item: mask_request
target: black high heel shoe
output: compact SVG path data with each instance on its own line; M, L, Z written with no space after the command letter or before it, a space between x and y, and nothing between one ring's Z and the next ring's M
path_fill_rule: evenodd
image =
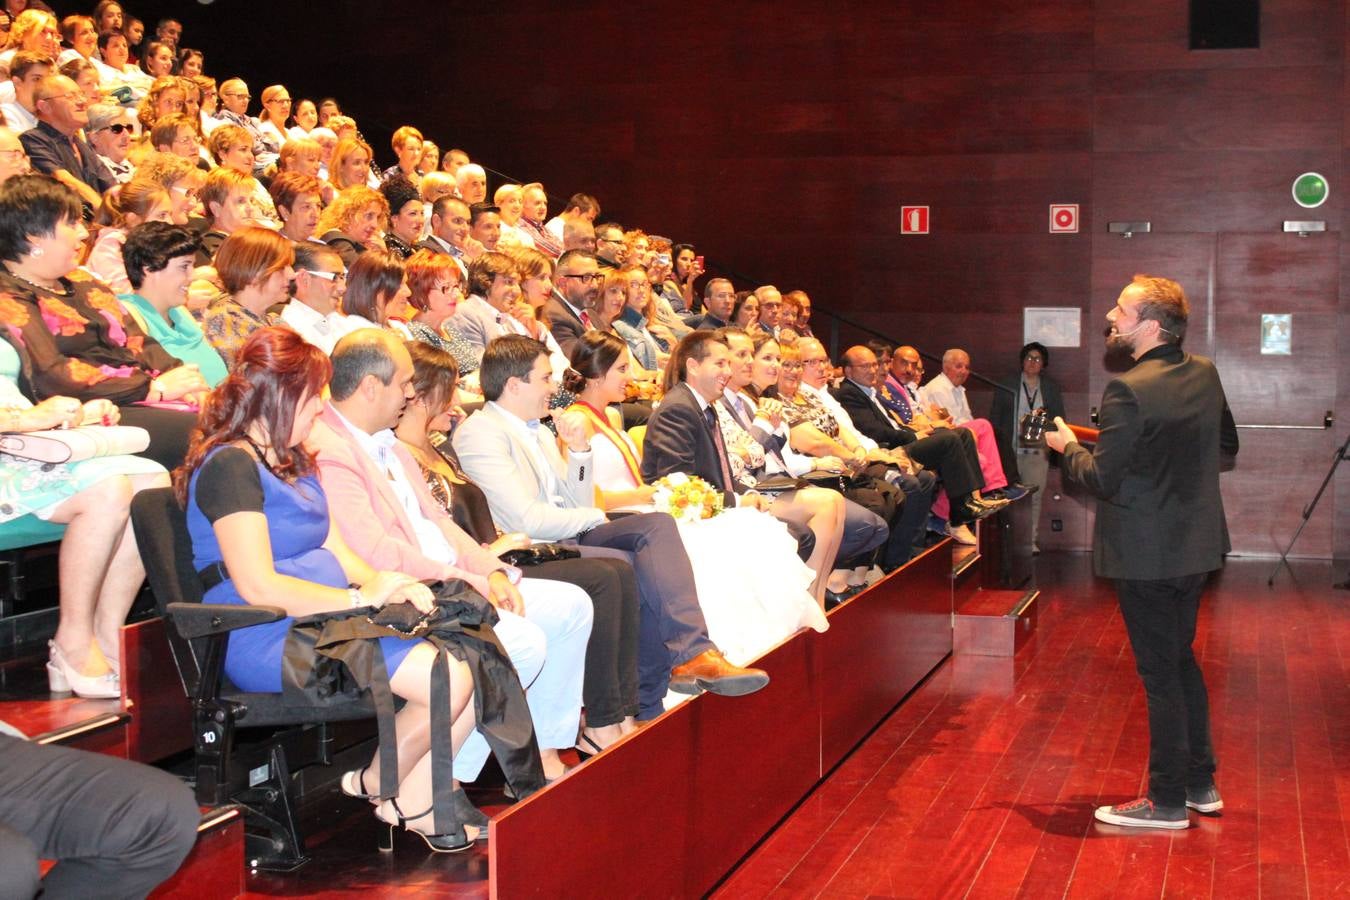
M602 752L606 748L602 748L583 732L579 736L578 744L583 741L593 749L589 751L584 750L579 746L574 747L575 752L583 762Z
M432 813L431 808L414 816L405 816L403 811L398 808L398 799L390 799L389 803L394 809L394 815L398 816L398 823L391 823L378 819L389 827L379 829L379 850L383 853L394 853L394 828L398 827L415 834L437 853L462 853L474 846L474 841L469 840L467 830L462 839L450 834L424 834L414 828L409 828L408 823Z
M397 823L388 823L381 819L381 823L387 825L387 829L381 829L378 848L381 852L392 852L395 827L401 827L422 839L432 851L439 853L458 853L472 848L476 841L469 839L466 832L462 832L462 840L453 835L429 835L408 827L406 822L422 818L433 812L432 808L413 816L403 816L396 799L391 798L390 803L397 818ZM465 821L465 825L479 825L479 839L486 839L486 818L474 807L475 818L483 821L482 826L474 821ZM468 800L462 789L457 789L455 799L456 807L460 809L461 799L467 804Z

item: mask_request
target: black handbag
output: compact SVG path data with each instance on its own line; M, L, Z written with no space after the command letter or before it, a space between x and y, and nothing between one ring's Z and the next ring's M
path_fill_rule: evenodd
M501 554L499 558L503 561L513 566L522 567L534 566L550 562L580 558L581 554L577 549L553 543L538 543L526 548L509 550Z

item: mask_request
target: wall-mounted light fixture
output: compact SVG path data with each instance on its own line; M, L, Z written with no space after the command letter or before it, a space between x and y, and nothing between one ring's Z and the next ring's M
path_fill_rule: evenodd
M1121 235L1126 238L1130 238L1136 233L1147 233L1151 232L1151 222L1145 221L1140 222L1110 222L1108 229L1110 233L1116 233Z

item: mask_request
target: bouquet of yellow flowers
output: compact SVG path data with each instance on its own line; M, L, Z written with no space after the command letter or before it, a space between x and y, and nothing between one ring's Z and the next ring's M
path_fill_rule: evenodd
M723 505L722 494L700 478L682 473L674 473L656 481L653 502L657 511L668 513L679 522L690 523L713 517L722 511Z

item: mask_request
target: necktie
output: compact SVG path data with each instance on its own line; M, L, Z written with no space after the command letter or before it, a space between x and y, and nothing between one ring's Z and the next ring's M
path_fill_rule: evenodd
M908 401L907 393L902 387L900 391L893 391L887 390L887 396L894 400L900 409L900 416L903 421L907 423L912 419L913 413Z
M580 315L580 319L584 327L588 330L593 330L594 328L590 317L588 311L584 310L581 310Z
M722 482L721 489L734 492L734 481L728 459L726 449L714 409L710 404L704 411L704 418L712 438L718 458Z

